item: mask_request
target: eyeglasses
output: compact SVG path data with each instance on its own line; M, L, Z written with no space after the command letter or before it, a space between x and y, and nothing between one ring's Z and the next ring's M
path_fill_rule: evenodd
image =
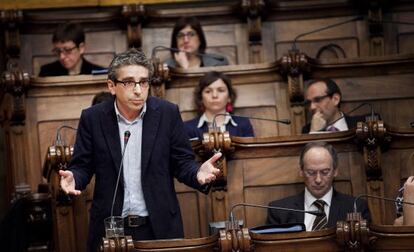
M60 56L60 54L68 55L75 49L79 47L77 46L75 46L71 48L54 48L52 51L55 55Z
M331 175L333 170L334 169L326 169L317 171L313 170L309 170L305 169L303 171L305 176L309 178L313 178L318 176L316 175L319 173L321 177L327 177Z
M331 96L332 95L327 94L322 96L317 96L310 100L305 100L304 103L305 101L305 105L310 105L312 103L319 103L324 99Z
M125 80L123 81L115 79L115 83L121 83L124 87L128 89L132 89L136 87L138 85L142 88L148 88L150 83L150 79L142 79L136 82L137 81L131 80Z
M184 39L186 37L190 39L196 36L197 34L197 33L193 31L190 31L185 33L179 32L176 37L176 38L180 40Z

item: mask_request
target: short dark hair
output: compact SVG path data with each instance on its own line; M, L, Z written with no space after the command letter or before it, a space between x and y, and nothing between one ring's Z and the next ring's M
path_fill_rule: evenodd
M103 91L98 93L93 97L92 104L92 106L106 101L113 101L114 97L110 92Z
M207 45L204 33L201 25L199 21L196 17L190 16L186 17L182 17L175 23L172 34L171 41L171 48L177 48L177 36L179 32L187 26L189 26L196 31L200 41L200 45L198 49L198 52L203 53L205 53L205 48L206 50ZM171 57L174 57L174 53L175 52L171 51Z
M73 41L78 47L81 43L85 42L85 35L83 29L81 25L76 23L65 23L58 26L53 35L52 40L53 43L62 42Z
M151 79L152 76L154 71L154 67L153 67L152 63L141 50L138 50L134 48L132 48L124 52L117 55L116 55L110 64L108 70L108 79L114 81L114 83L117 77L116 74L117 69L118 69L124 66L132 65L136 65L145 67L149 72L149 78Z
M326 95L330 96L331 97L335 94L339 94L340 98L338 105L339 108L342 100L342 95L341 91L336 82L331 79L327 78L322 78L320 79L314 79L310 80L307 84L307 88L316 83L321 82L325 83L326 87Z
M202 98L202 93L205 88L214 82L220 79L226 84L229 93L229 97L233 106L237 97L237 94L235 90L232 86L231 79L226 75L220 72L214 71L210 71L205 74L199 81L199 83L194 92L194 99L195 105L199 108L199 112L201 112L200 107L201 109L203 105Z
M338 158L336 150L334 149L332 145L326 142L322 141L318 142L311 142L305 145L305 146L301 153L300 158L300 167L303 171L304 167L304 157L307 152L313 148L322 148L326 149L329 153L331 157L332 161L333 169L336 169L338 164Z

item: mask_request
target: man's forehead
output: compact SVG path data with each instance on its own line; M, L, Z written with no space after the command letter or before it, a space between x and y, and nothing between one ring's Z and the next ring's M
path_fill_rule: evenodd
M327 88L326 83L319 81L320 82L316 82L309 86L306 93L308 95L322 95L326 94Z
M116 68L116 73L119 74L123 73L124 74L126 73L138 75L141 77L148 77L149 73L149 69L141 65L134 64L132 65L123 65Z
M304 156L304 163L306 167L307 162L324 162L329 161L327 162L332 162L332 158L328 150L322 147L313 147L306 152Z

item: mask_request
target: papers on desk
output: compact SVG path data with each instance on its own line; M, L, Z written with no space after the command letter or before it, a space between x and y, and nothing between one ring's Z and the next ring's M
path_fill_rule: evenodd
M298 232L305 231L306 229L305 225L302 223L293 223L295 224L291 224L271 225L267 225L253 228L249 230L251 233L260 234L266 234L285 233Z

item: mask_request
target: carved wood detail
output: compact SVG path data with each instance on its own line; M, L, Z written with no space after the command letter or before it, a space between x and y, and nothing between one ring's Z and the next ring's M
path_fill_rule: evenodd
M26 117L25 112L26 111L25 104L25 94L29 87L30 81L29 74L18 69L14 68L9 71L3 72L0 82L2 90L12 95L13 101L10 107L10 111L11 115L8 119L10 120L12 125L24 125L25 117Z
M142 44L142 24L146 16L146 12L143 4L132 4L128 5L124 5L122 9L122 14L127 22L127 32L128 48L141 48Z
M126 237L110 238L103 238L102 240L102 244L100 247L99 251L108 252L113 252L118 251L116 252L129 251L134 251L134 246L133 241L131 236L124 236Z
M167 65L161 62L159 58L152 58L154 70L154 72L153 76L151 80L151 94L156 97L165 98L165 96L166 82L170 80L169 71L169 69Z
M310 68L309 59L306 54L300 52L296 50L290 50L288 54L284 55L278 62L280 69L280 74L288 79L288 91L289 97L291 104L298 104L303 103L304 99L304 90L303 75L310 72Z
M371 6L369 10L368 11L369 25L370 39L370 55L373 56L383 56L385 53L384 31L383 26L383 20L382 9L380 6L374 5L376 6Z
M19 24L21 24L23 20L23 14L22 10L5 10L0 12L0 19L3 30L6 51L6 55L10 58L19 58L20 50L20 39Z
M251 239L247 228L240 228L238 221L226 221L225 226L225 230L220 230L220 243L221 251L232 251L247 252L251 251Z
M357 212L352 213L347 213L347 221L337 221L337 242L343 246L348 250L345 251L361 251L368 244L369 230L368 226L367 221L362 218L361 213Z
M249 43L249 63L259 63L263 61L262 40L262 20L266 14L265 12L266 6L265 2L262 0L242 0L241 5L242 11L242 15L246 18L247 22L248 35Z

